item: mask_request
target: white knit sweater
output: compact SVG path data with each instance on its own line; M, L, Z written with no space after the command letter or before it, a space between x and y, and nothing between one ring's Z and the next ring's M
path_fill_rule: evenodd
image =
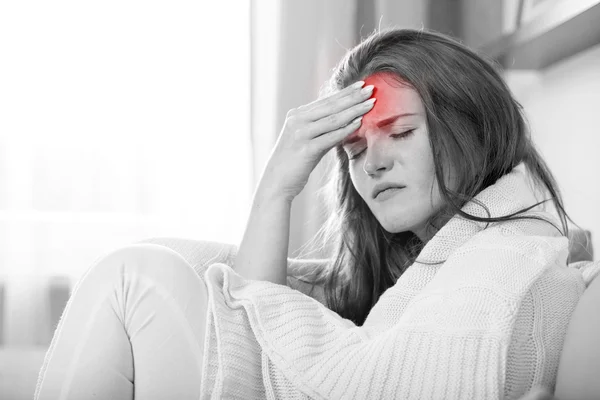
M561 350L569 319L580 296L600 268L600 263L590 263L587 269L567 267L568 240L548 223L526 220L486 225L455 216L427 244L414 264L381 297L361 327L333 312L317 301L290 287L272 283L244 279L223 262L210 265L204 275L209 295L203 374L201 381L203 398L222 399L518 399L534 385L541 384L553 389ZM506 215L538 202L521 167L516 169L475 197L487 206L492 216ZM462 209L471 214L487 216L482 208L471 201ZM538 207L528 215L537 214L560 226L556 218ZM421 263L442 261L435 266Z

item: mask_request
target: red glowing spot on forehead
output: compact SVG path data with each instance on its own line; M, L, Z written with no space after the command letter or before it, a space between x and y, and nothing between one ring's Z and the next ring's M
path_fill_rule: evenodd
M403 108L400 99L398 91L398 83L394 80L394 76L390 73L377 73L364 78L365 86L374 85L374 88L371 97L377 99L373 108L364 115L362 126L376 125L377 122L398 112Z
M377 131L384 128L383 122L394 122L393 116L398 116L408 111L407 97L403 89L407 88L402 85L392 73L386 72L378 72L363 79L365 83L364 87L370 85L374 85L374 89L370 98L376 98L375 104L370 111L364 114L360 128L347 139L346 144L350 144L365 136L365 131L370 129Z

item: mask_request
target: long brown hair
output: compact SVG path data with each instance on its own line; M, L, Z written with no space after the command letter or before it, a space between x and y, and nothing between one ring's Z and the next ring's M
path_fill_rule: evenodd
M389 73L401 84L411 86L420 96L426 112L430 145L434 156L435 172L444 206L427 221L436 232L449 217L458 214L468 219L487 223L537 217L519 215L535 206L498 218L482 218L464 213L461 209L465 203L523 162L537 186L543 185L559 216L563 230L555 226L564 236L568 235L567 216L557 184L548 167L532 143L520 103L515 100L500 73L497 64L444 34L432 31L394 28L375 32L349 51L336 67L322 94L338 91L375 73ZM326 268L305 276L306 281L323 285L327 307L360 326L383 292L394 284L402 273L413 263L424 245L412 232L390 233L384 230L354 187L348 171L349 160L340 143L335 149L335 167L324 190L328 193L329 218L313 240L321 239L322 247L332 246L333 256ZM458 177L456 191L445 186L444 161L448 161Z

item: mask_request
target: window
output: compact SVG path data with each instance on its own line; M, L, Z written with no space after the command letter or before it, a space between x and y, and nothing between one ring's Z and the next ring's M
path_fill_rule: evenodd
M33 277L65 274L75 281L98 257L119 246L156 236L170 236L238 243L242 237L251 200L250 95L250 1L222 2L173 2L121 1L85 2L60 0L55 2L21 1L4 3L0 12L0 221L0 274L8 281L30 282L18 290L8 285L5 313L18 304L35 302ZM9 329L15 340L20 334Z

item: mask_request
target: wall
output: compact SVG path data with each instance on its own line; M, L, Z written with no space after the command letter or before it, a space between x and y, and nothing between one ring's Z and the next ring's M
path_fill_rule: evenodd
M514 71L507 74L506 79L523 106L532 131L532 137L554 174L563 193L566 208L572 219L583 228L591 230L596 260L600 251L600 178L598 174L600 170L600 123L598 118L600 113L600 44L542 71Z
M427 28L428 17L429 1L417 0L375 0L375 18L380 28L389 27L409 28L416 29Z

